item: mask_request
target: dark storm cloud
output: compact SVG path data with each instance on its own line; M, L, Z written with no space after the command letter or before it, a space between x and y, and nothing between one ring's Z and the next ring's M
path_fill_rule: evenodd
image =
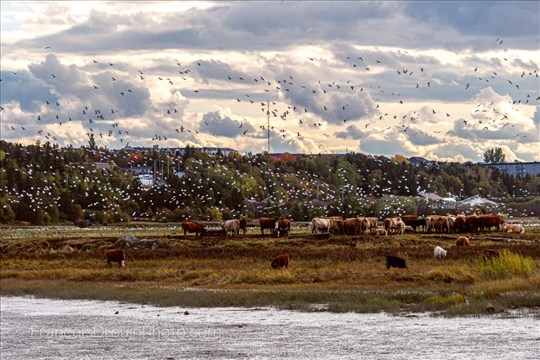
M528 36L538 33L540 22L538 15L540 11L540 3L535 1L526 1L516 2L512 1L488 2L466 1L431 1L428 6L422 2L407 2L403 4L403 8L408 16L423 22L436 22L442 26L448 26L457 30L464 35L474 33L494 37L493 42L498 37L511 37Z
M221 3L215 8L204 10L192 9L180 15L175 13L162 16L157 20L151 14L139 13L129 16L93 11L87 22L79 24L58 33L20 42L18 46L30 46L41 47L43 43L54 44L57 51L77 51L85 53L109 53L124 50L151 49L187 49L191 48L223 50L272 50L283 49L294 44L314 44L353 41L363 45L383 45L407 47L413 45L429 48L444 41L452 48L486 46L481 43L470 44L466 38L469 33L474 32L496 37L501 36L528 37L538 32L539 25L538 14L540 6L538 2L430 2L428 7L422 2L236 2L232 3ZM465 39L444 39L450 34L457 36L462 34Z

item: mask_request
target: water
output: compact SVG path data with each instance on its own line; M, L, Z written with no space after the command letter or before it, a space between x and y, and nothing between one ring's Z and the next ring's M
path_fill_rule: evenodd
M375 314L335 313L322 312L310 313L271 309L158 307L112 302L39 299L28 297L1 297L0 301L1 319L1 334L0 347L2 360L37 358L96 359L144 359L222 359L226 358L311 359L511 359L538 359L540 352L540 322L529 316L507 317L441 318L423 314L408 316L395 316L382 313Z

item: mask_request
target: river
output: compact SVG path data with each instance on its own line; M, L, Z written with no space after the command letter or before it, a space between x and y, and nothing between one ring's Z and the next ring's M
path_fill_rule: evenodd
M0 297L1 327L0 351L2 360L15 359L245 359L447 359L538 359L540 352L540 321L526 314L482 317L443 318L424 314L392 315L382 313L368 314L317 312L312 313L261 308L195 308L161 307L115 302L38 299L31 297Z

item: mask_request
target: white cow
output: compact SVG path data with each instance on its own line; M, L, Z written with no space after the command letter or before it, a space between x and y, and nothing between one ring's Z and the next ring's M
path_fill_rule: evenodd
M385 228L386 229L388 233L395 232L393 231L398 232L402 234L404 234L405 230L405 224L400 217L395 217L397 218L387 218L384 220Z
M434 249L434 257L439 260L445 257L446 257L447 253L448 252L439 246L436 246Z
M240 221L237 219L233 219L231 220L227 220L223 223L222 227L226 232L226 236L228 236L231 231L231 235L236 237L238 235L240 226Z
M509 233L518 233L523 234L525 231L524 227L522 225L516 224L512 224L505 223L502 227L503 231Z
M326 219L317 217L312 219L311 226L311 232L313 233L324 232L328 232L329 230L330 223L328 219Z

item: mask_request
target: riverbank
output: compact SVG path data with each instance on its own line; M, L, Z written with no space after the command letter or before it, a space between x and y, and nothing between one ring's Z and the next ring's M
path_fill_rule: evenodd
M527 235L492 233L471 236L472 244L469 248L456 248L454 235L426 234L409 234L384 237L339 236L327 239L293 238L263 238L253 235L243 238L211 238L199 239L174 235L160 235L137 238L132 247L126 249L127 264L125 268L105 266L104 251L123 242L126 238L99 236L86 232L86 237L5 238L1 240L0 279L0 295L5 296L33 295L44 298L113 300L160 306L218 307L264 307L308 311L355 312L434 312L447 316L456 316L504 312L513 309L526 308L537 312L540 308L540 243L534 240L540 238L540 228L527 228ZM531 272L495 276L486 270L480 255L487 249L506 250L533 264ZM271 258L285 252L292 256L289 269L271 270L270 265ZM407 260L407 269L385 269L385 255L399 256ZM433 248L436 244L448 250L448 257L441 261L433 259ZM503 237L517 241L496 241L488 239Z

